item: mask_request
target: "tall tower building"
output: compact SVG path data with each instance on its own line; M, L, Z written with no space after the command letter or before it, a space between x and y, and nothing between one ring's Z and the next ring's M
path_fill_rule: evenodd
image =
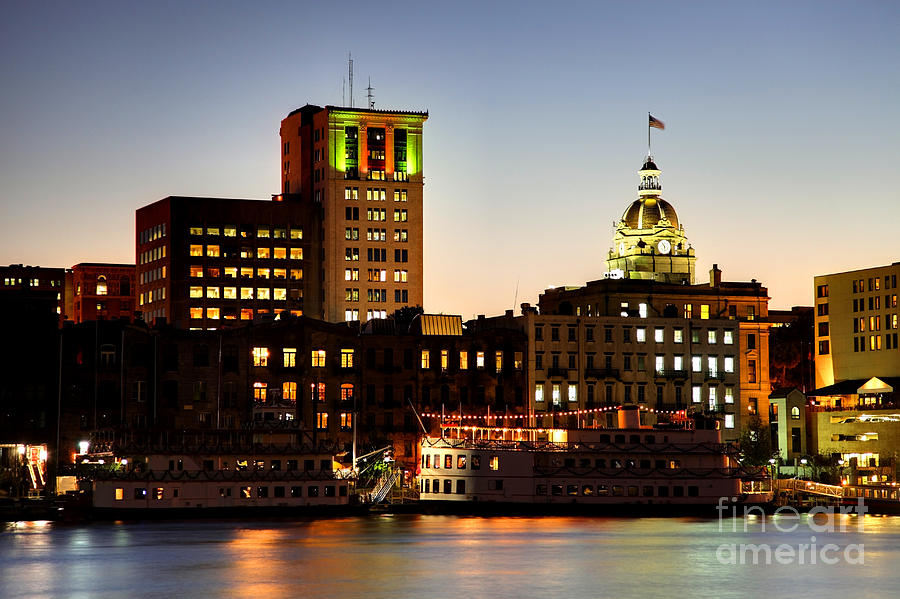
M660 172L652 157L648 156L640 171L639 198L630 204L616 226L613 248L609 252L607 260L608 278L618 278L653 280L666 283L694 284L695 264L696 258L673 207L661 197Z
M322 214L322 302L325 320L348 321L384 318L398 308L423 305L423 170L422 131L428 112L417 112L306 105L290 113L281 123L282 189L285 202L295 198L320 205Z

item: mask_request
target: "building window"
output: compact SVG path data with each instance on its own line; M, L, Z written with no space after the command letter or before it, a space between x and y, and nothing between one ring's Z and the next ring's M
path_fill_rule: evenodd
M287 381L282 383L282 396L284 400L287 400L292 402L296 402L297 396L297 382L289 382Z
M326 398L326 387L325 383L311 383L310 385L311 397L312 402L325 402Z
M503 351L495 351L495 372L501 372L503 367Z
M459 351L459 364L460 370L468 370L468 351Z
M421 369L430 369L430 350L421 350Z
M253 388L254 400L259 403L265 403L267 398L267 383L263 382L253 382Z
M552 401L554 406L557 406L561 405L561 388L560 384L552 384Z
M724 373L734 373L734 357L730 356L726 356L724 359Z
M639 343L644 343L646 340L646 329L643 327L636 327L636 341Z
M479 369L484 369L485 366L484 363L485 356L483 351L479 351L477 352L476 353L476 368Z
M311 367L317 367L324 368L326 364L326 351L322 349L317 350L311 350Z
M440 366L442 371L447 371L449 364L449 350L441 350L440 357Z
M747 375L748 379L747 379L749 383L756 383L757 381L756 364L756 360L748 360L748 371Z
M716 344L717 342L717 332L715 329L711 329L709 330L708 331L708 344Z
M733 386L726 386L725 389L724 402L727 404L734 404L734 390Z
M292 368L296 366L296 348L289 348L285 347L287 348L283 348L283 366L286 368Z
M535 383L535 403L543 403L544 399L544 386L543 382Z
M817 286L817 298L824 298L828 297L828 285L821 285Z
M327 430L328 426L328 413L324 412L317 412L317 430Z
M268 366L268 360L269 352L268 348L264 347L254 347L252 351L253 362L253 366L260 367L264 367Z
M577 402L577 386L572 384L568 384L568 402Z
M341 367L346 369L349 368L353 368L354 364L354 349L341 349Z
M692 403L701 403L702 399L702 387L699 385L692 385Z
M734 414L729 413L725 413L725 428L728 429L734 429L735 425L734 420Z

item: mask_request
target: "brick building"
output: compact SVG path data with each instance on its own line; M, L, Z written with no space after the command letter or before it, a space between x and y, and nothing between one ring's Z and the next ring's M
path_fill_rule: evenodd
M133 320L135 308L135 264L80 263L72 267L66 274L66 289L71 291L66 296L66 317L77 323L96 320L123 319Z

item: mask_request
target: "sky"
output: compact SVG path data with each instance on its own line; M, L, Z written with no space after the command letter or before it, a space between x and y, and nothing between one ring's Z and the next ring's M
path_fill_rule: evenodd
M647 111L666 123L666 131L653 131L653 154L661 170L662 196L674 206L697 256L698 283L715 262L729 281L759 280L768 288L771 309L812 304L813 276L900 261L900 186L895 179L900 156L900 4L893 2L421 2L56 2L3 0L0 14L0 263L66 267L82 262L134 262L134 210L171 194L268 199L280 189L279 121L302 104L342 104L348 52L354 57L356 106L362 106L369 77L377 108L430 111L424 134L425 216L425 309L430 312L492 315L536 299L547 286L576 285L602 278L616 220L637 196L638 171L646 154Z

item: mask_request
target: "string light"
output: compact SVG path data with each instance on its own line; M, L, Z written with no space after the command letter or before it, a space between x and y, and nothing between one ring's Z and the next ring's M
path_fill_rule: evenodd
M512 420L530 418L541 418L549 416L565 416L594 414L619 410L622 406L608 406L599 408L548 412L535 413L531 415L519 414L497 415L475 414L465 415L433 413L429 412L421 413L420 416L427 418L441 418L444 420ZM665 410L653 408L649 408L645 406L639 406L640 410L646 411L650 413L659 414L685 415L687 410Z

